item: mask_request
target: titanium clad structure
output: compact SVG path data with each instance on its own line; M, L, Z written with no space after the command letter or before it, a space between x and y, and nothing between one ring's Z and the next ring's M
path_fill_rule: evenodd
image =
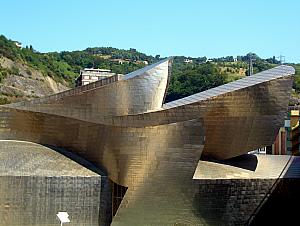
M71 150L104 170L112 181L128 188L111 225L169 225L180 224L201 225L205 223L198 212L195 196L197 189L193 176L201 154L218 159L225 159L237 156L260 147L272 144L278 130L282 123L288 104L293 79L294 69L288 66L280 66L234 82L169 103L163 104L170 73L170 58L124 76L123 78L115 77L70 90L65 92L31 101L1 106L1 120L0 139L16 139L57 146Z

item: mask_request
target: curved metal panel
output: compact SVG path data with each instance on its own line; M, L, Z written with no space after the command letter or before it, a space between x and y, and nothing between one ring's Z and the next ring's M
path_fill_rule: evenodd
M0 106L0 139L17 139L63 147L73 151L102 168L113 181L129 188L113 221L114 225L172 225L184 221L196 226L205 223L198 214L195 205L195 184L192 178L201 154L218 159L225 159L245 153L261 146L271 144L285 114L292 85L292 75L294 71L291 67L281 66L253 76L185 98L163 105L162 104L168 79L169 59L125 76L125 79L101 86L96 84L80 90L76 89L48 98L17 104ZM136 213L142 210L142 214Z
M155 64L124 76L122 79L115 79L104 84L102 80L85 86L80 87L47 97L34 100L6 105L8 107L16 109L33 111L61 116L69 117L81 120L93 122L103 122L107 116L117 116L142 113L160 109L163 103L168 81L169 71L170 57ZM103 80L105 81L111 78Z

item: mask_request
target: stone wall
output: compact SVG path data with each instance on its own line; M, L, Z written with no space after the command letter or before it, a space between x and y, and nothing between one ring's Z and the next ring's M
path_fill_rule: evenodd
M200 218L209 225L245 225L251 215L268 192L275 181L274 179L231 179L225 180L199 180L199 191L195 198L195 204Z
M70 222L67 226L105 226L110 224L111 220L111 193L109 180L106 175L92 168L82 159L78 156L73 160L47 147L41 145L28 142L16 141L0 141L0 226L58 226L60 222L56 215L60 211L69 213ZM76 156L72 153L72 157Z

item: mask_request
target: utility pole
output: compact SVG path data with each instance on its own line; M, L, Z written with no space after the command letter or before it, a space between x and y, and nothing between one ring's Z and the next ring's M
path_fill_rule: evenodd
M249 55L248 64L248 76L254 75L253 74L253 60L251 55Z

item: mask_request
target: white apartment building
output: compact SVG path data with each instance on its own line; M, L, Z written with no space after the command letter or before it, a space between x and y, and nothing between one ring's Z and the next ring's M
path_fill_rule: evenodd
M112 70L106 69L98 69L90 68L86 68L82 70L80 70L80 74L78 78L76 80L76 86L80 86L89 84L90 83L95 82L102 79L116 75L117 74L110 71Z

